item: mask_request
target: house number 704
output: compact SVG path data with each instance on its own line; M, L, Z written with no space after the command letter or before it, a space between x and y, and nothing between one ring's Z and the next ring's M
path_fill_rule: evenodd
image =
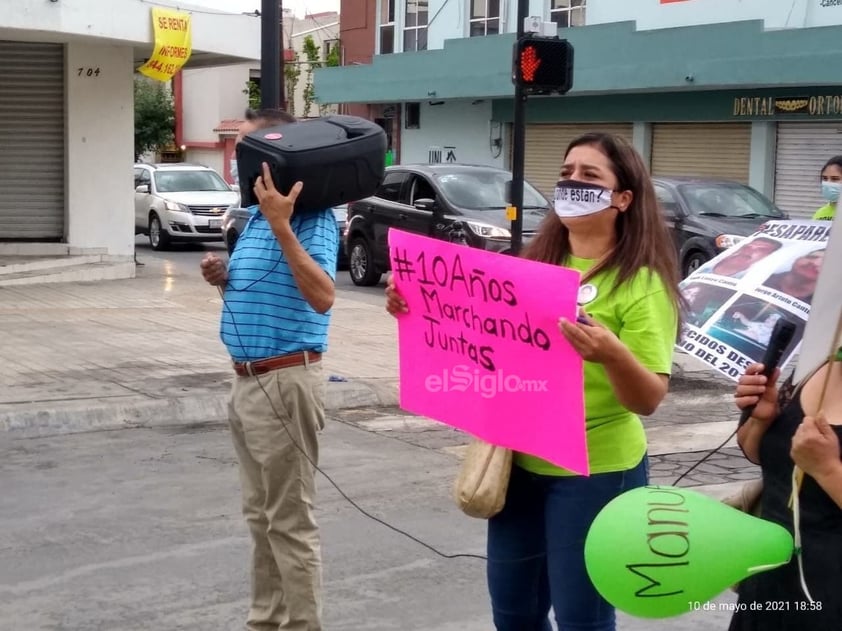
M77 69L77 76L98 77L100 74L100 67L92 68L93 67L81 68L81 67Z

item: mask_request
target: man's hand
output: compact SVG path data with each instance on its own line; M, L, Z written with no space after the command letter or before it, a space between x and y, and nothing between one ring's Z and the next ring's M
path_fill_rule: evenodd
M259 203L260 210L276 234L289 229L291 219L294 209L295 202L303 186L302 182L297 182L286 196L282 195L275 187L268 163L262 163L263 174L255 182L254 191Z
M208 253L203 259L200 264L201 273L205 281L214 286L223 286L227 283L228 277L226 264L216 254Z

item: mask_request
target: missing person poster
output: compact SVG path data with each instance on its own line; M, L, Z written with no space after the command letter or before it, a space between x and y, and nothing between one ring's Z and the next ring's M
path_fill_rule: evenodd
M713 259L682 282L680 288L687 303L684 330L678 348L735 381L743 374L747 366L762 359L775 324L785 318L797 326L796 333L779 366L783 369L798 351L818 281L832 224L826 221L773 221L765 224L754 234Z

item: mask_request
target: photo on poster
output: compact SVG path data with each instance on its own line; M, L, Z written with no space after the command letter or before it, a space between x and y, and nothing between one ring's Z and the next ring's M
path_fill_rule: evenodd
M808 305L812 303L821 270L825 257L825 245L805 243L798 249L791 248L791 256L764 281L762 286L767 289L787 296Z
M685 323L698 327L702 327L736 294L735 290L700 282L693 282L682 286L681 291L687 303L688 308L685 314Z
M724 343L757 362L762 359L775 325L778 321L784 318L796 325L796 332L791 343L784 353L782 365L786 362L800 342L805 326L804 320L785 309L770 303L766 299L749 295L743 295L727 308L719 319L708 328L708 335Z
M783 246L781 241L766 236L758 235L747 239L725 256L718 256L705 266L697 271L698 274L710 274L729 277L735 279L741 279L759 262L779 251Z

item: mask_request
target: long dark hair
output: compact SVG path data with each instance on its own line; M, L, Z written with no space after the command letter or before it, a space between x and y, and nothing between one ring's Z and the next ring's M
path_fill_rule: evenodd
M821 178L821 176L827 168L831 166L835 166L842 169L842 155L837 155L830 158L821 169L819 177Z
M632 202L626 211L618 214L615 225L617 242L613 250L587 274L589 278L604 270L616 269L617 273L612 291L635 276L641 269L649 269L660 277L680 315L685 304L678 287L680 280L677 252L659 206L652 181L647 168L638 152L623 138L609 134L595 132L582 135L569 144L565 153L565 159L572 149L581 146L591 146L603 153L609 160L618 184L617 191L630 190L633 194ZM531 242L524 248L522 257L556 265L563 264L571 253L568 230L554 213L548 213Z

